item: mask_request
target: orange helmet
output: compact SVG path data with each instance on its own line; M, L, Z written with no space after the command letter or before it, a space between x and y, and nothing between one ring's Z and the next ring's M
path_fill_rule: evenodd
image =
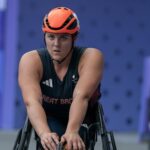
M79 31L80 27L79 25L79 21L76 14L70 9L65 7L58 7L53 9L44 17L42 29L45 34L45 32L58 33L63 33L74 34L76 35Z

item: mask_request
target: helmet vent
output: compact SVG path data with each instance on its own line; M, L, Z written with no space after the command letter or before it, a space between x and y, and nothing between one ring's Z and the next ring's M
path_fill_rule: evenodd
M65 10L68 10L68 8L64 7Z
M77 21L75 20L71 23L72 24L68 26L67 29L71 30L75 28L76 28L77 24Z

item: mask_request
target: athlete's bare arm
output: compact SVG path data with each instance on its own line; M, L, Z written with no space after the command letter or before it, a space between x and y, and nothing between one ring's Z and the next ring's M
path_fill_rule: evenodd
M71 106L70 113L69 122L67 130L73 131L78 131L83 120L85 116L88 103L92 95L96 89L102 77L103 63L103 58L101 53L99 50L91 48L87 49L81 58L81 60L79 66L79 81L78 81L73 94L73 102Z
M20 61L19 68L19 83L22 93L23 97L27 110L28 115L32 124L38 135L41 134L43 128L43 130L49 131L48 127L46 126L47 122L46 121L46 117L42 107L41 106L42 100L42 96L40 86L40 81L42 72L42 68L40 60L38 55L36 51L32 51L23 55ZM41 128L42 126L42 129Z
M102 77L103 67L103 58L102 54L99 50L92 48L88 48L84 53L82 57L81 58L79 65L79 79L75 88L73 95L73 101L70 109L68 126L67 127L66 133L77 133L84 119L87 109L89 100L96 89ZM69 148L71 148L71 144L70 142ZM80 144L78 143L74 143L74 145Z
M48 133L50 133L50 130L47 123L46 115L42 106L42 95L40 86L40 82L42 75L43 70L42 69L42 64L40 60L40 58L37 52L36 51L32 51L23 55L20 61L19 68L19 83L22 93L25 105L26 105L27 113L31 122L32 125L36 131L40 138L45 132L45 137L42 145L45 145L46 143L50 144L48 143L50 142L45 140L51 138L48 138ZM54 138L55 139L57 144L58 141L55 135L54 134ZM52 147L49 145L48 145L48 147Z

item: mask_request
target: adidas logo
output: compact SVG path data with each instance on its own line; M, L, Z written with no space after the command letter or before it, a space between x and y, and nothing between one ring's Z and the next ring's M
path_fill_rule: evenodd
M47 85L47 86L52 88L53 86L53 84L52 79L49 79L42 82L42 83L46 85Z

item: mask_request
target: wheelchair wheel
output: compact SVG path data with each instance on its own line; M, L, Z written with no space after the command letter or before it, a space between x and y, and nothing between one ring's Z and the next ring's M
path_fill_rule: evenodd
M20 129L17 135L17 137L14 145L13 150L17 150L20 142L22 131L22 129Z
M95 142L94 141L90 141L89 147L88 150L94 150L95 144Z
M13 150L28 150L30 140L32 131L32 127L28 118L27 117L25 124L23 128L19 130L16 140L14 146Z
M110 143L107 133L106 134L102 134L101 137L103 150L112 150L114 149L111 149L110 144Z

